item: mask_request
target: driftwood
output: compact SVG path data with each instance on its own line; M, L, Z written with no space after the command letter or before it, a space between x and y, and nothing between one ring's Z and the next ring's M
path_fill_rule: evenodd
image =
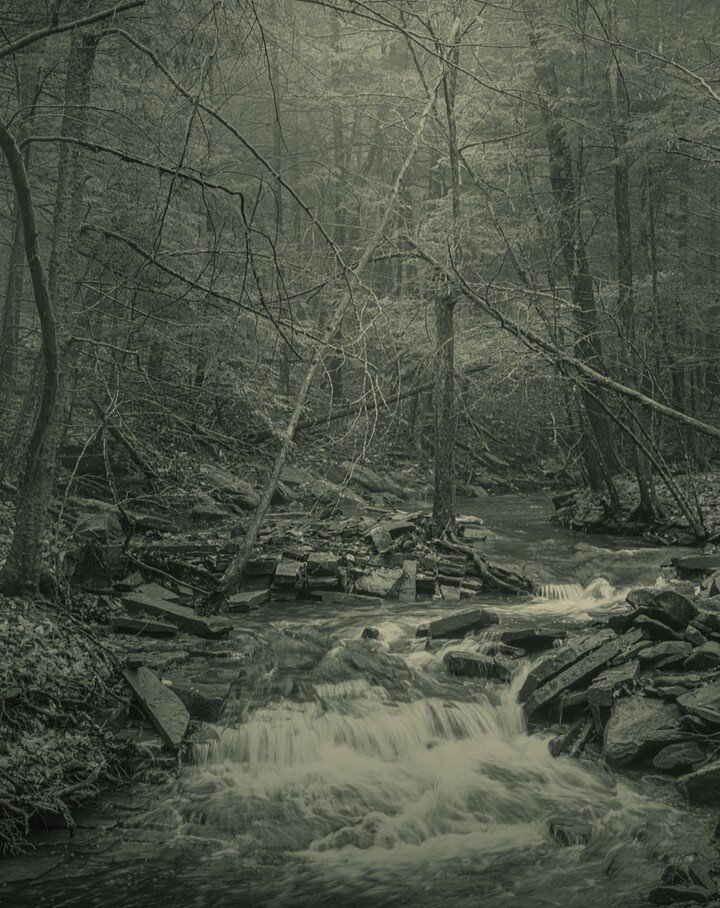
M530 580L496 565L490 564L481 553L468 546L461 544L457 541L437 540L437 545L470 558L477 572L483 581L493 589L515 595L524 595L533 593L533 584Z

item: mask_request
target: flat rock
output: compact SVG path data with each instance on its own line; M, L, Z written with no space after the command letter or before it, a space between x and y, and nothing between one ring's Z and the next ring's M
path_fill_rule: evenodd
M621 637L615 637L589 653L536 690L525 702L523 706L526 718L531 719L533 715L544 709L563 692L578 686L590 680L596 675L614 658L622 652L623 648L637 642L641 635L639 631L634 630Z
M110 622L116 632L143 636L162 637L169 637L177 634L178 628L174 625L149 619L124 616L114 616L110 618Z
M720 761L707 765L679 778L677 782L679 788L692 804L714 806L720 806Z
M639 660L641 665L645 666L673 656L678 659L682 659L688 656L692 651L692 646L689 642L679 641L665 641L643 649L639 654Z
M675 630L681 631L685 629L689 623L698 614L698 608L689 598L671 589L664 589L653 595L648 605L642 606L648 610L649 617L662 622Z
M545 659L531 670L521 688L518 697L521 702L525 702L536 689L564 671L583 657L610 640L615 640L616 636L612 630L603 630L597 633L581 638L562 648Z
M713 641L708 641L693 650L684 663L684 668L691 671L711 669L720 666L720 644Z
M669 745L657 753L653 759L653 767L667 772L686 773L693 769L695 765L703 761L706 755L704 750L697 744L693 742L683 742Z
M503 631L499 636L500 641L507 645L523 649L529 652L535 652L550 648L558 641L566 640L567 632L562 630L527 628Z
M141 708L167 745L175 751L179 749L188 726L190 719L188 711L174 692L146 667L140 667L136 669L124 669L123 675Z
M720 681L715 681L685 693L678 700L678 705L683 713L698 717L708 722L720 725Z
M696 555L672 559L672 563L675 568L679 578L693 580L709 576L720 569L720 553L703 555Z
M682 633L673 629L664 623L645 614L641 614L633 622L634 627L642 630L644 636L648 639L656 641L683 640Z
M432 621L419 627L416 632L416 637L431 637L435 639L460 639L471 631L478 630L497 624L499 619L496 613L485 609L471 609Z
M199 616L190 608L152 596L135 593L128 593L122 597L123 604L130 612L143 612L162 618L187 632L200 637L211 638L227 636L232 629L232 623L221 618Z
M639 665L637 661L630 661L618 667L607 670L596 678L586 692L586 698L589 705L604 708L612 706L616 692L626 689L631 689L635 686L639 671Z
M368 606L376 608L382 605L382 601L377 596L371 595L363 595L338 591L323 591L320 597L323 605L340 606L351 608L361 606L367 607Z
M227 603L229 611L239 613L245 613L258 608L270 599L270 589L263 590L247 590L238 592L229 598Z
M680 712L675 704L636 694L630 697L618 700L605 729L603 745L603 760L613 768L626 768L654 755L664 746L682 741L687 737L687 733L680 727Z
M379 567L362 574L355 582L355 593L383 598L397 597L403 578L403 571L401 567L393 568Z

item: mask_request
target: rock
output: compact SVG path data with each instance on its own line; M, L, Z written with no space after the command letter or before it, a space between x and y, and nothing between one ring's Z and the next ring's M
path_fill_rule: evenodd
M355 582L355 592L359 594L386 598L397 597L403 578L402 568L392 568L380 567L371 570L362 575Z
M640 631L634 630L624 636L612 639L583 657L551 680L540 687L527 699L523 705L524 712L527 719L531 719L535 714L543 710L564 691L577 687L593 678L612 659L620 653L625 646L630 646L640 638Z
M640 694L636 694L630 697L618 700L605 729L602 755L605 762L612 768L626 768L654 755L664 746L682 741L687 737L687 733L680 727L680 712L675 704L645 697Z
M670 885L664 884L651 890L648 896L648 901L655 905L686 904L691 902L706 904L712 901L715 897L713 892L697 885L691 886Z
M658 592L651 598L649 604L642 606L648 610L649 617L659 621L676 630L681 631L685 629L689 623L698 613L698 608L689 598L671 589L666 589Z
M720 632L720 614L706 610L701 610L693 620L691 626L697 628L702 633L707 636L710 634Z
M660 621L652 618L644 614L642 614L633 621L634 627L642 630L644 636L648 639L656 641L683 640L682 634Z
M552 647L556 641L566 640L567 632L563 630L541 629L529 628L527 629L515 629L502 632L499 636L500 641L505 644L532 652L540 651Z
M653 767L664 771L680 773L689 771L697 764L703 761L706 755L704 750L694 742L683 742L676 744L671 744L659 751L653 759Z
M371 530L368 534L372 541L375 549L378 554L383 554L391 549L393 545L393 539L389 532L382 525L378 525Z
M580 754L593 733L594 727L593 720L588 718L581 718L569 729L565 732L552 739L549 744L549 749L550 753L554 758L564 754L575 757Z
M603 630L599 632L574 641L569 645L560 649L532 669L528 675L519 692L518 699L522 702L526 701L536 689L550 680L591 652L610 640L616 639L616 635L610 630Z
M117 632L143 636L162 637L167 637L177 635L178 628L174 625L148 619L123 616L114 616L110 618L110 623Z
M499 619L496 613L485 609L471 609L432 621L425 625L421 625L416 632L416 637L431 637L435 639L460 639L469 632L482 629L499 623Z
M203 617L195 614L192 609L160 598L136 593L127 593L122 598L123 605L131 612L144 612L162 618L189 633L202 637L211 638L227 636L232 628L233 624L225 619L212 617Z
M399 599L402 601L415 601L416 595L417 561L408 559L403 561L402 566L403 576L401 586L399 592Z
M370 492L391 492L397 495L402 493L401 487L388 476L381 477L377 472L364 465L345 461L340 464L340 470L348 477L350 482L360 486Z
M712 891L716 891L716 885L713 876L717 869L705 856L697 853L684 854L672 852L663 856L662 882L669 885L696 885Z
M209 526L225 522L233 518L234 514L229 509L217 503L210 496L195 504L190 513L190 517L193 523L203 526Z
M502 662L502 657L494 658L488 655L463 652L451 652L447 652L443 660L445 666L450 674L456 676L485 678L504 681L508 681L511 676L511 671L506 663Z
M448 601L459 601L461 597L461 587L439 584L439 591L442 598Z
M322 605L341 606L351 608L362 606L370 606L376 608L382 604L380 599L376 596L334 591L322 592L321 597Z
M307 560L307 574L310 576L318 574L339 576L341 557L333 552L311 552Z
M270 599L270 589L263 590L246 590L238 592L229 598L227 603L229 612L245 613L258 608Z
M231 659L219 659L210 661L203 657L194 657L182 665L166 673L165 678L171 683L173 691L182 702L193 718L216 723L220 718L223 707L239 674L238 664Z
M361 636L364 639L378 639L380 636L380 632L377 628L373 627L367 627L363 629Z
M684 630L684 638L694 646L700 646L706 642L707 638L700 630L691 624Z
M639 660L641 665L646 666L669 657L676 657L678 660L687 657L692 651L692 644L682 641L666 641L646 648L639 653Z
M720 681L715 681L683 694L678 700L678 705L683 713L695 716L708 722L720 725Z
M619 667L604 672L596 678L586 692L586 700L591 707L604 708L611 707L614 701L616 691L633 688L637 680L639 669L638 661L631 661Z
M619 634L623 634L629 630L634 624L635 620L642 615L647 615L646 611L640 608L636 608L624 612L611 615L607 618L607 625L614 631Z
M140 667L136 669L125 669L122 674L145 715L161 736L166 745L175 751L179 750L190 720L188 711L174 692L146 667Z
M720 553L716 553L705 555L696 555L685 557L672 559L671 562L676 570L678 578L692 580L701 579L714 573L720 569Z
M201 468L201 472L213 484L213 491L216 491L229 498L240 507L246 510L253 510L259 504L259 495L249 483L236 477L230 472L219 466L207 464Z
M706 765L677 779L677 784L681 792L686 796L690 803L705 806L720 806L720 760Z
M559 844L568 847L587 844L590 840L592 835L592 826L586 822L575 818L555 817L548 820L548 831L555 841Z
M689 671L710 669L720 666L720 644L713 641L708 641L695 649L684 662L684 668Z

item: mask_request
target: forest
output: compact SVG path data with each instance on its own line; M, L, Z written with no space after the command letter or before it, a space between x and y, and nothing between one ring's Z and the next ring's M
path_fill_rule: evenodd
M0 904L161 904L393 905L551 905L720 904L720 861L715 830L720 799L720 127L720 6L705 0L0 0L0 812Z

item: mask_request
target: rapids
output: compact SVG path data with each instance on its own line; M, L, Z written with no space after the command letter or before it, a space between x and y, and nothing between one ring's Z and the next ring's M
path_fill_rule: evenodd
M666 782L617 776L589 762L550 757L546 735L527 735L516 694L531 663L525 660L509 686L450 678L441 663L447 649L481 648L482 641L453 641L431 653L413 636L417 624L434 614L467 605L435 603L431 606L387 604L331 614L318 605L272 604L246 621L260 641L260 658L239 685L238 698L217 728L218 740L196 747L194 762L162 786L140 785L112 795L79 816L79 835L70 843L65 832L36 837L35 878L26 883L28 858L0 864L0 902L10 905L97 906L394 906L619 906L641 904L644 893L659 881L659 857L665 852L703 850L718 819L703 811L689 811ZM509 496L465 504L482 515L495 535L487 548L489 556L537 578L536 597L523 602L486 597L505 625L564 624L571 630L587 624L594 614L617 608L631 586L657 583L669 551L611 538L577 536L547 523L552 509L545 499ZM592 827L590 844L562 848L547 834L550 817L580 819ZM358 640L367 624L380 629L379 643Z

